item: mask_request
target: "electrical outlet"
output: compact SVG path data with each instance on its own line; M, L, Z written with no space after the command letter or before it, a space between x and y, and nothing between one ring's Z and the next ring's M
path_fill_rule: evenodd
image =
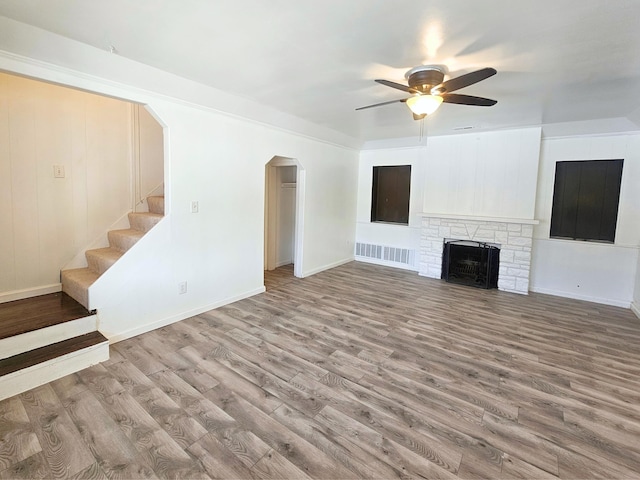
M64 165L53 165L54 174L54 178L64 178L65 176L65 172Z
M192 201L191 204L191 213L198 213L199 209L198 201Z
M184 282L180 282L178 285L178 293L181 294L186 294L187 292L187 283L185 280Z

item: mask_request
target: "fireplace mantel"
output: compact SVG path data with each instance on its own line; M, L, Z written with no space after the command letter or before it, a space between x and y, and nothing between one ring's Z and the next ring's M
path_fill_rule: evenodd
M497 223L513 223L525 225L535 225L539 224L539 220L531 219L515 218L493 217L474 216L439 213L435 213L423 212L416 215L420 217L448 219L466 221L496 222Z

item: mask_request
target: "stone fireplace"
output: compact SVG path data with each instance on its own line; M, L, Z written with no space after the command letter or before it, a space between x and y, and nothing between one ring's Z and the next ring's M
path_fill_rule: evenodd
M468 240L498 245L500 249L500 257L498 279L498 289L523 294L528 294L533 232L533 225L537 224L538 220L476 217L440 214L422 214L419 268L419 275L441 279L443 246L445 239Z

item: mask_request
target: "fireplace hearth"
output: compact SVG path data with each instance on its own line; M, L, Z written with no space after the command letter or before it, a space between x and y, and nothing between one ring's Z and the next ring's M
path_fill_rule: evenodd
M467 240L444 240L441 278L448 282L453 283L488 289L498 287L498 279L500 248L487 243Z

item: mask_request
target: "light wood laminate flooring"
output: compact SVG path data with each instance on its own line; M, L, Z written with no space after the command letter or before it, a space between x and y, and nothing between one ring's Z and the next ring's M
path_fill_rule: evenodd
M368 478L638 478L640 474L640 321L629 310L536 294L526 296L452 285L405 271L355 262L309 277L271 284L267 292L113 345L109 361L0 402L0 478L306 478L329 479Z

